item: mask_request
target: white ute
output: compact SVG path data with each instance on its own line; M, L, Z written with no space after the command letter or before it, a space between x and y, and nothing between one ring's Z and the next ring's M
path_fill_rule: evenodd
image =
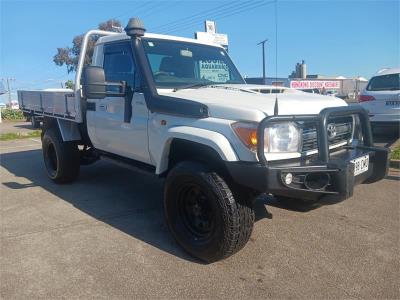
M93 163L99 159L107 159L131 168L143 170L165 178L164 203L166 221L177 242L192 255L206 262L218 261L235 253L245 246L251 234L254 221L253 200L262 193L269 193L282 200L315 201L325 197L344 199L352 196L354 184L372 182L382 179L387 171L388 153L386 149L374 147L367 112L358 106L350 107L342 100L325 96L293 92L265 94L262 86L247 85L223 48L217 45L204 43L197 40L146 33L140 20L131 18L123 34L93 30L85 34L78 64L74 90L36 91L18 91L19 103L25 113L43 117L42 142L44 161L49 177L57 183L71 182L78 177L80 165ZM88 41L93 35L103 36L97 41L91 66L83 66Z

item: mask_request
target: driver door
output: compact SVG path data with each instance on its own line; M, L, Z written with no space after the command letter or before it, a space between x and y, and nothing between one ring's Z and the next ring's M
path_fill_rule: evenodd
M131 100L124 97L107 97L97 100L96 106L95 117L96 139L97 143L96 148L125 157L148 163L150 163L150 158L148 150L147 125L149 113L145 101L144 96L142 92L135 92L135 84L140 86L140 78L137 74L136 68L129 42L119 42L104 45L103 56L104 54L103 65L106 81L126 81L128 94L132 96ZM125 120L126 101L130 101L132 110L130 120Z

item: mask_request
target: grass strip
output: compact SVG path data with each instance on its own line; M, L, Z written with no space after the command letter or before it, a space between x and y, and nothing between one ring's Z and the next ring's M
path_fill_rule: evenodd
M0 134L0 141L7 141L12 140L29 138L40 137L41 135L41 131L39 130L35 130L35 131L20 133L22 132L12 133L6 133Z

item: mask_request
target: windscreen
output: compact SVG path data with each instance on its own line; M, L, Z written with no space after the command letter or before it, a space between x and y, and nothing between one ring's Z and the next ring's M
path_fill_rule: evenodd
M186 42L167 40L144 38L143 45L153 76L157 88L183 88L187 86L199 84L243 84L245 83L225 51L222 48Z
M370 81L367 87L368 92L369 91L379 91L396 90L400 90L400 74L399 73L395 74L391 74L378 76L373 77Z

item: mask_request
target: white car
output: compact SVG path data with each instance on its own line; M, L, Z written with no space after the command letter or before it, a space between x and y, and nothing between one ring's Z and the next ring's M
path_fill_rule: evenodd
M249 85L250 88L246 88L247 90L252 91L263 94L271 94L294 93L301 93L301 91L291 88L281 86L267 85Z
M18 110L19 108L19 104L17 100L11 100L11 102L7 104L8 108L15 110Z
M335 90L330 90L326 92L326 94L327 96L336 97L338 96L338 92Z
M388 69L384 69L379 71L370 79L368 84L364 91L359 95L359 102L361 106L369 111L370 120L373 126L382 125L386 126L391 125L399 126L400 122L400 68L392 68Z

